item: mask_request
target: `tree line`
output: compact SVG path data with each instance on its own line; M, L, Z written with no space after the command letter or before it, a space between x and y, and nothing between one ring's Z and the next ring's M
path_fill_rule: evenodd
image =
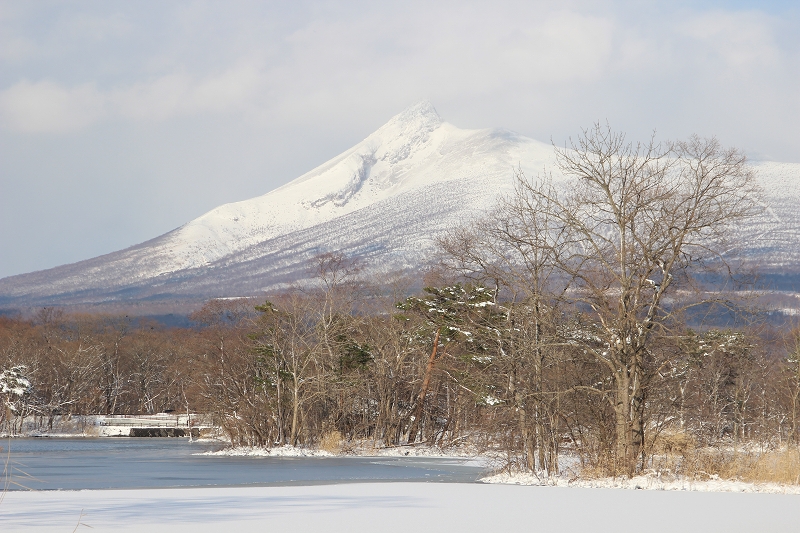
M190 410L209 414L234 444L268 446L284 444L318 446L333 439L340 444L369 441L384 447L420 442L443 447L464 444L504 451L511 466L553 474L560 470L559 458L567 450L596 471L630 475L644 469L664 450L684 446L774 446L797 442L800 389L800 329L757 326L720 327L706 320L738 309L730 291L741 283L735 251L736 226L759 212L759 192L743 156L711 139L691 138L686 142L631 144L622 135L596 125L567 148L557 150L557 171L569 181L518 174L515 191L489 214L440 238L438 265L426 275L424 290L412 295L405 277L365 280L356 263L338 254L322 254L313 260L314 283L260 301L213 299L191 317L197 328L166 329L117 317L69 316L45 309L31 321L0 319L1 392L7 401L6 425L29 413L49 425L56 416Z

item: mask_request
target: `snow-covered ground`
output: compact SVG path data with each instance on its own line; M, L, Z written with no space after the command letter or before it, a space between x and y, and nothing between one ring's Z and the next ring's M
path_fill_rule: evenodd
M220 450L199 453L195 455L243 457L329 457L333 456L346 457L422 457L460 460L466 465L480 466L489 468L498 463L498 459L487 453L479 453L476 449L469 447L450 448L442 449L437 447L423 446L404 446L382 447L378 448L366 445L352 447L345 451L338 453L333 453L323 450L285 445L281 447L266 448L258 447L227 447Z
M800 532L800 496L779 494L706 493L671 491L631 491L600 489L474 484L403 483L372 483L306 486L53 492L16 492L6 494L0 506L0 529L4 532L71 532L80 521L93 529L79 527L76 531L109 532L222 532L316 531L324 533L371 531L404 532L421 530L443 532L632 532Z
M243 457L329 457L334 455L326 451L301 447L287 446L269 448L255 447L230 447L215 451L202 452L194 455L222 456Z
M482 483L495 484L507 484L535 486L618 489L673 491L762 493L779 494L800 494L800 486L771 483L755 483L717 478L705 480L695 480L676 478L667 478L656 475L642 475L631 478L624 477L612 478L582 479L570 479L565 477L549 478L537 476L531 473L498 473L481 479Z

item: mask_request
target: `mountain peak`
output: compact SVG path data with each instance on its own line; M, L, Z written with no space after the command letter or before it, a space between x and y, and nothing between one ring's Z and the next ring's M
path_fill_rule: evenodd
M496 202L514 191L517 168L532 176L553 165L553 147L499 129L463 130L443 121L429 101L420 101L399 113L358 144L281 187L259 197L221 206L169 233L123 251L42 272L21 275L0 280L0 305L26 307L57 304L132 301L153 303L223 296L261 294L308 279L309 259L328 250L364 260L369 272L383 277L386 272L418 269L436 257L436 239L451 229L489 211ZM744 241L753 243L750 256L772 272L781 272L780 283L790 284L799 271L788 267L800 263L796 236L800 230L798 209L800 165L761 162L758 166L759 179L768 185L766 196L774 221L761 220L742 229Z
M408 121L423 118L427 120L435 120L441 123L441 118L430 101L426 100L421 100L408 107L391 120L397 120Z
M407 134L412 131L425 131L430 132L440 126L443 122L433 105L428 100L422 100L410 106L392 118L382 127L378 131L392 130L402 132Z

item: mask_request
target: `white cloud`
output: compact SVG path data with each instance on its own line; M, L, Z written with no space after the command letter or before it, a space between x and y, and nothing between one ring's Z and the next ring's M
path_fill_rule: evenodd
M112 104L116 115L136 120L164 120L177 116L201 113L216 113L242 110L253 104L258 95L259 88L263 85L264 75L259 69L252 65L242 64L218 75L197 79L185 74L170 74L148 82L139 83L133 86L109 92L106 97Z
M59 20L56 31L72 39L102 41L109 39L118 39L131 33L135 29L130 21L121 13L116 13L109 15L103 16L85 12L79 12L66 16Z
M760 12L732 12L715 11L697 15L685 24L684 29L685 33L694 39L701 52L710 52L730 67L743 68L775 65L780 57L780 52L774 37L770 18Z
M519 65L536 79L552 83L571 81L582 81L596 78L604 72L613 52L614 24L607 18L586 16L570 12L560 12L544 19L540 25L534 25L528 39L518 44L513 51L529 54L526 62L507 61L506 66L511 69L515 64Z
M0 36L0 60L14 62L20 62L33 56L36 52L37 46L29 39L3 32Z
M50 246L21 248L6 244L13 237L20 243L40 242L36 232L58 230L61 249L84 250L71 260L110 251L167 230L220 203L262 194L354 144L405 106L421 98L429 98L446 119L460 127L507 127L541 140L563 140L599 118L639 139L657 128L660 138L680 138L697 131L772 159L798 161L800 102L800 12L787 10L770 14L703 7L720 2L644 2L637 0L542 0L350 2L193 2L0 2L0 212L10 229L0 234L0 276L65 262ZM111 221L126 219L125 231L97 221L96 210L105 208ZM115 235L101 248L94 227ZM36 221L20 225L33 208L40 214ZM10 268L10 257L28 263ZM13 191L29 186L29 198ZM18 132L44 132L48 135L22 135ZM50 190L50 204L41 200Z
M0 94L0 115L6 126L19 131L28 132L62 133L76 130L87 126L103 116L104 99L92 83L67 88L50 81L33 82L22 80Z
M151 49L143 42L141 55L124 61L115 80L88 69L71 83L56 76L40 82L21 81L0 93L5 127L27 131L73 131L104 120L162 121L181 116L217 114L245 117L266 124L277 118L284 124L315 122L359 106L367 113L397 108L422 97L461 103L481 101L487 109L525 106L525 94L544 102L584 91L591 98L612 84L632 87L670 78L670 91L692 92L697 82L708 88L728 83L732 71L736 75L773 66L780 57L772 19L759 13L707 12L640 13L590 9L572 2L569 9L541 2L491 5L478 3L332 9L323 7L288 28L258 31L259 17L255 15L252 28L242 15L235 26L224 26L228 13L199 11L189 22L158 35L162 39L173 39ZM58 26L63 35L70 24L98 40L115 34L136 36L142 22L134 17L74 15ZM611 96L610 105L625 106L627 95ZM105 61L102 68L115 72L114 61ZM43 116L42 108L57 110Z
M62 133L79 130L105 119L123 118L138 121L157 121L183 115L237 111L244 109L251 103L263 81L263 74L251 65L243 64L215 76L197 79L185 74L169 74L147 82L141 82L131 86L101 91L92 83L68 87L49 81L33 82L22 80L0 94L0 111L5 126L14 130L28 132Z

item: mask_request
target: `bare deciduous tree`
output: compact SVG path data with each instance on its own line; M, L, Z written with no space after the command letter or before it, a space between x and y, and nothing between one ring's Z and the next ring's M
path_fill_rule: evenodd
M572 335L571 342L579 342L583 351L593 357L609 373L610 385L581 386L608 399L615 415L615 449L612 470L633 474L644 450L645 404L652 380L670 360L670 350L661 350L661 339L677 333L682 321L676 319L682 306L678 292L691 286L692 275L701 264L723 264L730 245L731 229L740 221L758 212L758 190L743 155L735 149L723 149L716 140L698 138L662 145L656 143L632 144L624 136L598 124L586 131L568 148L556 149L558 171L567 179L563 186L554 185L550 179L530 180L519 172L514 196L501 205L498 213L475 234L457 233L443 244L461 271L482 272L485 277L501 280L517 294L521 287L534 306L533 320L542 320L548 290L566 295L576 311L588 314L595 323L585 335Z
M558 268L570 282L573 301L588 308L598 323L599 344L587 343L585 349L607 368L613 380L613 391L608 396L613 405L616 421L616 469L632 475L644 446L644 408L650 384L664 363L658 352L659 336L670 335L680 301L673 297L701 262L719 261L725 256L734 224L756 213L758 192L752 171L745 165L745 157L734 149L723 149L716 140L695 138L666 145L628 143L623 135L597 125L582 134L570 148L556 150L559 170L570 179L566 193L531 182L522 182L519 191L538 215L558 222L551 228L550 240L566 245L569 253L558 256Z

